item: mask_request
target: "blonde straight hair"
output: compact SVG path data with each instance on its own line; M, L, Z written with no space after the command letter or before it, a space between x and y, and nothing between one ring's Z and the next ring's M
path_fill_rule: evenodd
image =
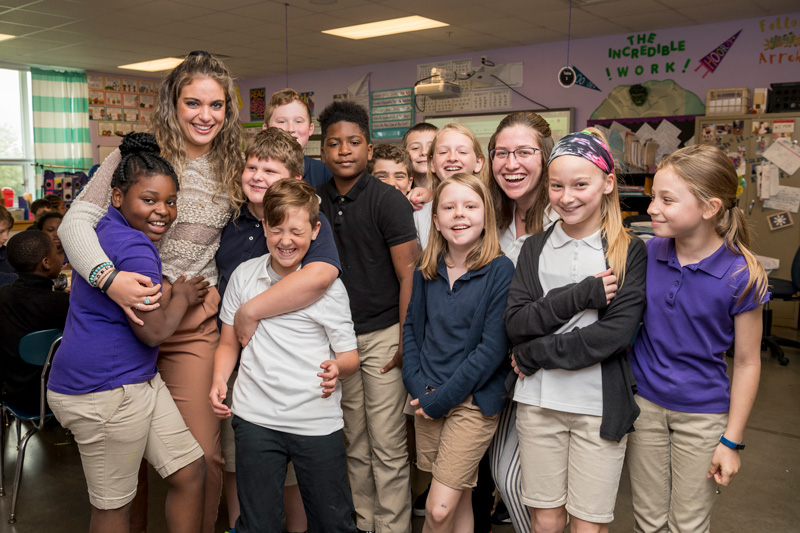
M454 131L462 134L469 138L472 144L472 147L477 159L483 159L483 164L481 170L474 174L480 178L484 184L488 184L489 174L489 169L488 161L484 154L477 138L473 132L466 126L460 123L448 123L439 129L434 138L428 153L428 181L431 185L432 189L436 189L442 180L433 172L433 158L435 154L437 144L444 133L448 131Z
M434 192L431 217L436 214L442 191L447 187L454 184L459 184L469 188L479 196L484 205L484 227L477 245L468 255L466 261L467 270L477 270L487 265L499 256L504 255L500 247L496 223L496 217L493 204L490 197L488 189L479 176L466 173L459 173L438 184ZM447 250L448 243L436 228L432 221L429 236L428 244L423 252L420 264L420 269L425 279L430 280L438 277L437 267Z
M718 148L707 145L696 145L681 149L665 157L658 165L658 170L671 169L686 183L692 193L702 205L707 206L710 199L718 198L722 204L713 221L715 230L719 236L723 238L730 252L744 257L747 265L736 273L747 270L749 274L749 280L738 300L740 301L751 292L755 303L762 302L768 289L767 276L762 266L750 249L750 231L743 212L739 209L736 194L738 186L737 174L733 165L726 155Z

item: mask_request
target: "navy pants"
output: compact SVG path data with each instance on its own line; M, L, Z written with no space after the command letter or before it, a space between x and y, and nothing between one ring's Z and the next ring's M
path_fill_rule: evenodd
M291 460L294 466L308 521L309 533L356 532L352 516L354 509L346 470L345 447L341 430L325 436L303 436L277 431L253 424L234 415L232 423L235 433L236 457L236 480L241 513L235 527L238 533L280 533L284 514L283 493L287 464Z

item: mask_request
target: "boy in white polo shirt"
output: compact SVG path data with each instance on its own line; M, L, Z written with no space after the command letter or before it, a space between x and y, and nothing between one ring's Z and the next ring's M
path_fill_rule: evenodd
M222 403L227 393L227 381L236 363L239 347L233 328L234 315L239 306L298 269L319 229L319 201L313 188L300 180L284 179L273 184L264 195L264 228L269 254L245 262L235 270L229 282L219 314L222 323L220 344L216 352L212 387L210 395L215 414L222 419L232 415L236 449L236 474L241 513L236 523L236 533L280 531L283 514L283 482L288 461L294 464L308 519L309 531L355 532L352 500L347 478L339 379L350 376L358 367L357 346L346 289L338 278L324 296L304 309L261 320L251 341L243 350L231 409Z

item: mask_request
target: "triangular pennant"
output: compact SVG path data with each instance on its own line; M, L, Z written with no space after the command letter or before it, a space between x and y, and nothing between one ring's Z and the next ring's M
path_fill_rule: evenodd
M728 39L714 50L702 58L700 60L700 65L695 70L695 72L702 67L706 67L707 71L703 74L702 79L709 73L713 73L727 53L741 32L743 30L740 30Z
M575 72L576 76L575 86L576 85L582 86L592 90L601 91L598 87L581 72L578 68L573 65L572 68Z

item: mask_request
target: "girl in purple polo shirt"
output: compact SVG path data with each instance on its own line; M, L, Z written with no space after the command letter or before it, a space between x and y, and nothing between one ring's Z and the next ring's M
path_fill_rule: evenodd
M69 311L61 345L54 359L48 385L48 401L59 422L73 433L80 452L92 507L90 532L123 531L129 527L131 503L136 493L139 468L143 456L168 481L167 520L170 531L198 532L203 514L204 461L202 450L186 426L156 367L158 345L175 331L188 308L201 302L208 290L202 276L186 281L183 276L174 284L171 298L157 309L149 312L134 311L144 325L138 325L104 293L96 290L80 276L74 276ZM176 218L178 181L172 166L160 157L155 138L148 134L134 133L125 137L121 147L122 159L112 178L112 206L97 225L97 237L116 267L150 277L156 283L161 283L161 262L155 246ZM114 268L101 289L106 290L118 271ZM102 264L92 275L101 276Z
M642 410L628 444L627 458L630 471L636 531L708 532L716 484L727 486L740 467L739 449L743 449L743 432L757 392L760 372L760 345L762 333L762 304L769 299L765 272L750 250L749 229L737 202L737 173L724 152L712 146L691 146L675 152L661 161L654 179L652 203L648 209L656 237L648 241L647 302L642 329L631 352L631 362L638 385L637 403ZM732 383L727 376L724 353L733 345L735 354Z

